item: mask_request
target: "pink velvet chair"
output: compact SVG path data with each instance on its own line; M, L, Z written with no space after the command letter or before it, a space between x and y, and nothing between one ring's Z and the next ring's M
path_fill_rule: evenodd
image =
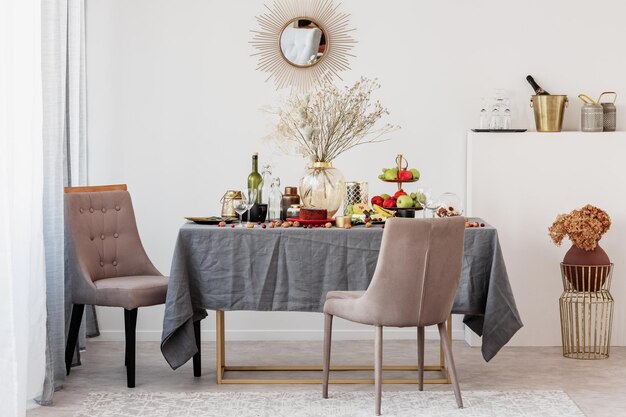
M165 303L168 280L154 266L146 254L139 236L130 195L125 184L96 187L66 187L65 192L65 216L68 265L71 284L72 313L65 354L66 370L69 375L85 304L92 305L118 307L124 308L126 346L125 361L127 372L127 384L129 388L135 387L135 334L138 308Z
M331 291L327 295L324 307L325 321L323 383L323 397L328 399L328 387L333 316L376 327L375 348L375 372L376 414L380 416L381 408L382 357L382 335L384 326L397 327L417 327L418 347L419 391L423 390L424 348L424 326L437 325L448 365L458 407L463 408L451 347L447 335L445 323L450 314L460 279L464 246L465 220L462 216L444 219L425 219L391 218L386 223L375 273L367 291Z

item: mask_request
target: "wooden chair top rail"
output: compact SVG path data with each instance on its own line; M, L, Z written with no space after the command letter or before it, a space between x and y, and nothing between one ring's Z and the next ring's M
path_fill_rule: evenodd
M127 191L127 184L115 184L113 185L91 186L67 187L65 187L64 190L65 193L90 192L94 192L117 191Z

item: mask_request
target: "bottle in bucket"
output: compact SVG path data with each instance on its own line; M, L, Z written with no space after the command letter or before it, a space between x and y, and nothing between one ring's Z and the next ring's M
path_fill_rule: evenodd
M568 103L568 99L566 95L551 95L536 83L532 76L528 75L526 78L536 94L531 97L531 106L534 111L534 115L537 132L560 132L562 129L564 110Z

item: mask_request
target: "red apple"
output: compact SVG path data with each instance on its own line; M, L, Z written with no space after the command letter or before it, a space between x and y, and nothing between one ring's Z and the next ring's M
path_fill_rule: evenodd
M396 207L396 200L394 197L390 197L385 200L384 199L383 206L385 208L392 208Z
M384 201L382 197L380 196L373 196L371 200L371 204L374 205L382 206Z
M402 190L400 190L396 192L393 197L397 200L400 196L408 194Z
M400 170L398 174L398 180L401 181L409 181L413 179L413 175L409 170L403 169L404 170Z

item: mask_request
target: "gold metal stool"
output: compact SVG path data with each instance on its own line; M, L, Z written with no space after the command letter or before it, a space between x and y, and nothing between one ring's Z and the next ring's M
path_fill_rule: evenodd
M609 291L612 277L613 265L586 266L572 265L561 263L561 268L564 291L559 300L560 308L563 355L568 358L581 359L605 359L609 356L614 300Z

